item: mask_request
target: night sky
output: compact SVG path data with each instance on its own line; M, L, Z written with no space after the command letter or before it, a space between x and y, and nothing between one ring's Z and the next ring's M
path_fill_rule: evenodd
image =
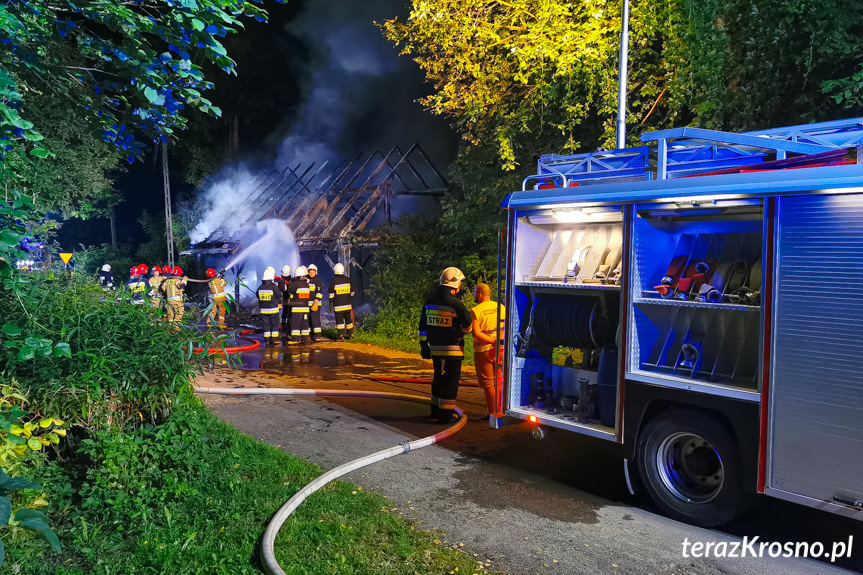
M208 95L228 116L236 106L238 113L239 150L235 161L267 170L292 163L390 150L396 144L404 150L417 141L443 173L455 157L458 140L444 119L431 116L415 101L431 91L417 65L406 57L398 57L396 49L385 41L373 23L408 13L405 0L331 0L327 2L308 0L292 0L287 4L267 3L270 21L267 25L246 21L239 38L226 41L229 54L237 61L237 78L229 78L220 73L210 75L218 87ZM125 200L116 208L119 243L138 244L146 239L136 220L144 210L161 215L164 211L161 164L150 154L118 178L115 185ZM72 220L65 222L57 238L65 249L78 249L78 243L97 244L110 242L110 227L108 219ZM183 153L169 153L173 203L194 197L199 191L182 181ZM227 125L214 126L213 140L228 142Z

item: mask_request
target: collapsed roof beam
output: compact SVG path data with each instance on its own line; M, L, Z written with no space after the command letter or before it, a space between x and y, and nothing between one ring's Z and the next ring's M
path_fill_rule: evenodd
M299 197L305 190L311 193L309 186L318 176L328 164L330 160L326 160L310 178L308 181L304 182L302 186L295 191L293 195L285 200L282 206L275 210L273 217L280 218L291 206L295 199Z
M296 171L301 167L302 163L298 163L294 168L288 167L268 186L264 193L268 194L266 198L262 198L262 202L255 204L250 214L238 229L241 229L250 224L253 224L261 220L262 208L264 210L275 201L277 192L283 184L292 176L296 179L298 179Z
M288 201L289 200L284 200L299 183L305 185L305 177L312 169L317 164L314 160L303 172L303 173L297 176L295 172L295 180L282 191L280 195L273 200L270 207L258 218L258 221L269 219L274 217L279 206Z
M350 189L355 180L363 173L365 169L374 157L380 155L383 159L383 155L380 150L376 150L373 154L370 155L357 172L353 176L344 187L346 189Z

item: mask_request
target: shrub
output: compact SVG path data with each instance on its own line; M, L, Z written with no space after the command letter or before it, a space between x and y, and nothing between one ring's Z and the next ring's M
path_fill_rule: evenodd
M190 357L188 347L196 335L184 330L173 334L169 325L157 320L156 311L148 306L114 301L114 291L108 297L97 287L76 278L52 277L33 277L39 284L30 291L28 304L22 303L17 293L0 292L0 324L4 325L0 338L0 371L17 378L26 394L44 410L89 428L124 424L133 418L154 421L168 409L178 395L189 390L189 379L198 364L186 362Z

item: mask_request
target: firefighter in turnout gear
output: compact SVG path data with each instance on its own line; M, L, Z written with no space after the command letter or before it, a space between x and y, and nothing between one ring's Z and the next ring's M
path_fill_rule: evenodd
M166 320L176 328L182 319L184 314L184 290L186 286L186 278L184 277L182 269L178 266L174 266L169 274L163 282L160 289L165 296L166 302Z
M157 309L162 309L161 285L164 280L164 276L162 270L159 266L153 266L152 275L148 281L149 287L148 295L150 299L150 306Z
M227 307L226 303L227 297L225 290L226 282L220 274L210 267L206 272L207 277L211 278L209 282L209 290L213 303L207 318L207 325L211 326L214 322L218 321L217 326L222 329L226 328L225 319L227 312Z
M113 277L111 273L111 266L108 264L104 264L99 272L98 279L100 287L105 291L114 290L114 282Z
M317 269L316 265L312 264L308 266L308 272L310 288L310 297L311 303L309 315L310 333L311 341L316 343L321 333L321 306L323 302L323 282L317 274Z
M144 304L144 296L146 289L146 285L143 278L143 271L140 266L133 267L129 281L126 283L126 287L131 291L131 303L136 304Z
M290 321L289 288L292 277L292 268L288 265L284 265L282 268L282 272L281 276L283 284L281 323L281 335L287 339L290 331Z
M444 270L440 279L440 284L428 297L420 317L419 332L422 358L432 359L434 372L431 390L431 415L441 423L448 423L453 420L460 380L464 346L464 335L470 332L472 327L471 315L457 295L465 275L457 268L451 267Z
M259 307L263 320L263 329L265 344L267 346L279 346L279 313L282 293L278 285L275 281L275 269L271 266L266 268L263 274L262 282L258 287L256 293L258 299Z
M333 269L335 275L333 279L329 284L328 295L331 307L334 312L339 341L344 341L352 336L353 326L352 296L355 296L350 279L345 273L345 269L342 263L336 263Z
M311 299L311 292L308 279L306 276L307 271L304 266L299 266L294 272L294 276L291 281L289 286L290 324L290 344L307 343L310 331L309 324L309 315Z

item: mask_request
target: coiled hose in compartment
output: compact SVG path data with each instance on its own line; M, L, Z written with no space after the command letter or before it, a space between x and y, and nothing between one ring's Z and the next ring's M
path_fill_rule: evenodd
M542 294L538 298L532 311L531 330L534 338L549 346L588 349L613 349L617 348L616 333L618 326L616 297L610 300L605 313L599 299L595 297L579 296L566 296L551 294Z

